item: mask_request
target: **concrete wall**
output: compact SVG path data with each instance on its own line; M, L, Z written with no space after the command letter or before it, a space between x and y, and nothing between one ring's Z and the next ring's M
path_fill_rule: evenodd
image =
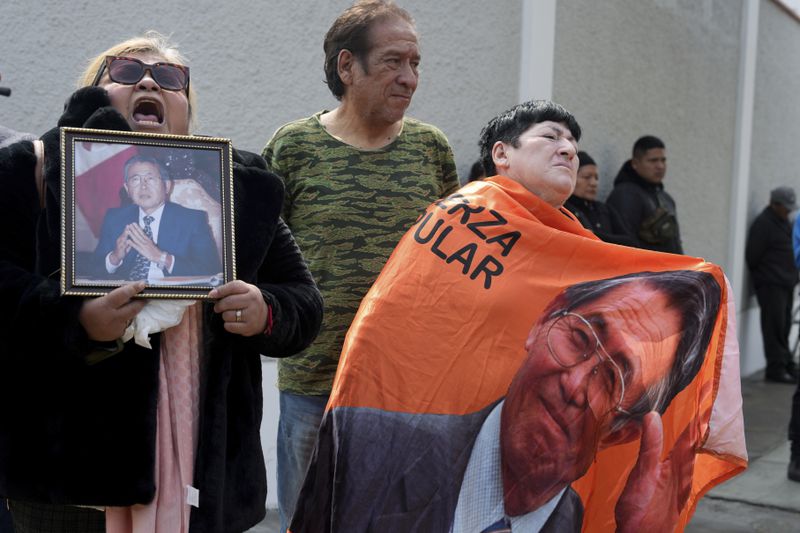
M800 55L800 21L789 15L772 0L760 0L758 20L758 37L749 182L749 191L746 210L747 228L768 203L770 190L780 185L790 185L800 194L800 178L792 162L796 158L800 133L800 108L797 104L800 93ZM745 356L742 361L742 374L748 374L764 366L764 361L758 305L747 276L740 318L740 348ZM790 346L794 345L798 335L796 326L790 335Z
M737 87L741 1L618 0L613 2L598 2L591 0L571 0L557 2L556 36L553 99L564 105L575 114L585 133L580 145L598 161L601 174L601 198L605 198L622 163L629 158L634 141L641 135L653 134L663 139L667 147L668 169L664 186L676 199L685 252L725 266L728 242L727 224L732 166Z
M283 123L337 105L324 83L322 41L328 26L351 1L275 0L267 2L206 0L166 2L147 0L134 2L87 0L71 2L44 0L32 3L8 2L3 5L0 28L3 43L0 55L1 85L13 88L12 98L0 98L0 124L38 134L54 126L66 97L71 93L85 60L120 41L151 28L171 35L188 57L192 70L192 81L199 95L197 133L233 138L235 146L259 152L273 132ZM493 116L517 102L521 4L519 0L497 3L478 0L427 2L423 0L399 1L417 20L423 58L420 85L408 114L441 127L454 146L460 173L465 173L477 156L476 142L481 127Z
M748 217L750 221L768 204L770 190L780 185L791 185L800 193L800 179L795 162L797 158L800 135L800 61L800 22L789 16L771 0L761 0L759 19L759 38L756 65L756 78L750 177L751 192L748 207Z

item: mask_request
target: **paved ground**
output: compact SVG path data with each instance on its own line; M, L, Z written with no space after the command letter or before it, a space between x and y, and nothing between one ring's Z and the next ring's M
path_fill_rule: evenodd
M728 533L761 532L777 533L800 532L800 484L787 480L786 473L789 457L789 448L786 435L794 386L764 382L760 373L742 381L742 390L747 448L750 459L749 468L745 472L710 491L698 505L696 512L686 531L690 533Z
M794 386L764 382L760 373L742 380L742 389L747 447L750 460L749 468L744 473L713 489L698 505L694 517L686 529L686 533L783 533L800 532L800 484L787 480L786 473L789 457L789 449L786 435ZM265 520L249 533L277 533L279 528L276 510L269 510Z

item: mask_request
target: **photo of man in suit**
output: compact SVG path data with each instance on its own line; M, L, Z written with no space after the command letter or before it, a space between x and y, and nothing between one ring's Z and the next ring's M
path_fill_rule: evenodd
M702 364L719 305L719 287L711 275L702 272L681 271L661 273L642 273L580 284L566 289L550 305L540 322L533 327L524 347L529 354L510 385L506 397L491 412L481 428L467 466L456 510L453 531L482 531L495 522L519 531L581 531L583 509L580 499L569 485L586 473L599 450L641 438L640 462L633 471L617 505L617 526L620 531L660 530L665 521L676 521L683 506L680 494L688 494L692 471L659 466L658 461L642 462L641 457L660 454L663 440L661 417L672 398L692 381ZM680 464L693 463L693 444L688 430L678 440L668 461ZM677 501L672 513L646 515L646 511ZM643 495L650 495L645 505L641 505Z
M104 218L98 244L94 254L94 264L99 268L102 278L124 280L146 280L150 283L168 283L168 278L174 276L213 276L221 272L222 268L218 251L212 236L207 215L204 211L186 208L169 201L172 184L168 170L155 158L135 154L124 166L124 188L133 204L108 210Z

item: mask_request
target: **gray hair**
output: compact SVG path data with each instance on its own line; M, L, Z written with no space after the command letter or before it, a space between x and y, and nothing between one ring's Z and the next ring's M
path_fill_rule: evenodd
M632 420L640 420L649 412L654 410L663 414L675 396L695 378L704 361L704 355L710 341L721 300L721 288L712 275L703 271L680 270L661 272L641 272L608 279L585 282L568 287L549 305L544 315L548 319L594 301L611 290L630 282L641 281L661 292L668 298L669 304L680 316L680 336L671 370L660 380L646 389L643 395L627 410L631 414L618 414L612 425L612 431L617 430Z
M127 160L124 166L123 173L124 180L127 184L128 176L128 172L131 166L138 163L150 163L158 168L162 181L170 180L171 178L168 168L160 161L154 157L137 154Z

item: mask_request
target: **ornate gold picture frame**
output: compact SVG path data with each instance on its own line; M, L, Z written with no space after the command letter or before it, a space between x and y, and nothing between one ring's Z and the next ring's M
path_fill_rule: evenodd
M61 278L62 293L69 295L99 296L132 281L145 279L147 286L140 296L151 298L205 298L211 289L235 279L235 256L233 202L232 147L229 139L68 128L61 128L62 259Z

